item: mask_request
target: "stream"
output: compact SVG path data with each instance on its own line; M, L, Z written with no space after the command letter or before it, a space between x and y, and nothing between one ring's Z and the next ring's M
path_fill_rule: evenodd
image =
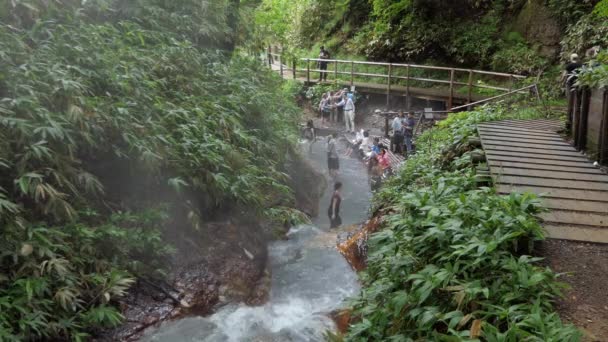
M165 323L146 334L141 341L169 342L190 341L220 342L263 341L323 341L326 331L337 329L328 313L343 306L346 299L359 293L358 277L335 247L340 229L329 231L329 220L326 214L333 188L333 182L329 180L327 189L321 201L319 217L315 218L312 225L302 225L290 228L286 240L272 242L269 246L269 267L271 274L271 288L268 302L261 306L254 307L238 303L227 305L208 317L188 317ZM339 180L343 182L341 214L344 226L362 222L368 218L368 209L371 197L364 165L358 160L341 156ZM315 143L310 158L315 167L327 173L325 143L324 139Z

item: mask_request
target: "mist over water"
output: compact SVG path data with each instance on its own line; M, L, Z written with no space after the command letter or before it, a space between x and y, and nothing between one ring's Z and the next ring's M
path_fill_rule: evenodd
M211 342L228 341L232 342L251 341L323 341L326 330L334 330L335 326L328 314L332 311L341 307L346 299L357 294L359 290L358 278L346 261L335 248L337 232L328 230L329 223L326 213L334 183L330 180L327 191L322 200L320 214L314 221L314 225L302 225L291 228L287 235L288 240L272 242L269 246L269 268L271 272L271 286L269 302L261 306L253 307L242 304L233 304L223 307L211 316L205 317L191 317L165 323L155 330L144 336L143 341L198 341ZM366 220L370 196L365 167L360 161L342 157L340 181L344 183L343 199L341 213L345 225L356 223ZM311 157L315 165L326 172L326 155L324 141L315 143Z

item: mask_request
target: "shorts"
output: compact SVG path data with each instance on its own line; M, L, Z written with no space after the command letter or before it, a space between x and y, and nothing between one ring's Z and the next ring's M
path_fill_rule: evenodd
M322 111L322 115L324 118L328 118L330 115L330 111L328 110L324 110Z
M333 219L332 220L331 215L329 215L330 223L330 228L335 228L339 227L342 223L342 219L341 219L340 215L335 215L337 216Z
M328 157L328 169L331 170L339 170L339 160L338 158Z

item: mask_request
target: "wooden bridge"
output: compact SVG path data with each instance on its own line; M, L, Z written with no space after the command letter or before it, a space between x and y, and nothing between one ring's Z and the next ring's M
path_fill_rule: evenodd
M479 101L515 90L522 87L521 82L525 76L479 70L410 64L375 62L347 60L309 58L289 59L280 54L272 53L269 48L267 55L267 63L269 67L281 74L282 77L312 84L318 82L320 73L327 73L327 79L332 83L342 86L353 86L367 92L382 94L386 94L388 106L392 95L405 96L407 100L411 97L433 100L445 101L448 111L456 104L461 105ZM319 69L319 62L327 63L327 70Z
M513 192L531 192L542 196L544 204L550 211L539 215L550 238L608 243L608 175L592 164L585 155L578 151L568 143L556 132L564 127L559 122L551 120L507 120L479 124L478 129L491 173L498 191L505 194Z

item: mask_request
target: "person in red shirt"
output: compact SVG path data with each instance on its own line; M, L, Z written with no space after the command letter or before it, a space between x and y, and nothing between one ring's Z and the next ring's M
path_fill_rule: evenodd
M376 157L381 168L384 170L390 169L390 161L387 153L386 148L382 148L379 155Z

